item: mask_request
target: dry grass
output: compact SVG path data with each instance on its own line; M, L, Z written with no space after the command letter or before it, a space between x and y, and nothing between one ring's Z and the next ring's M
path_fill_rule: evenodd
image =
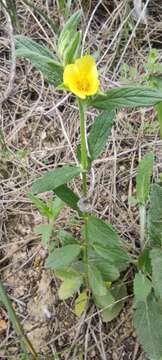
M43 267L46 251L40 246L39 237L34 232L34 226L43 220L29 201L27 194L34 179L44 172L61 164L76 162L75 151L80 140L79 134L78 110L71 96L56 92L53 87L46 84L40 74L26 60L15 60L13 40L13 30L7 13L1 8L0 15L0 81L1 85L0 104L1 108L0 112L1 130L0 134L1 154L0 170L1 214L0 223L1 231L0 258L1 275L19 316L34 344L42 353L42 359L49 359L52 351L54 360L57 352L59 359L70 360L92 359L97 360L141 360L146 359L138 345L132 327L131 295L129 295L125 308L117 320L110 324L102 324L100 315L93 306L89 306L86 313L79 321L73 313L74 298L66 303L59 302L57 295L58 281L49 273L45 273ZM138 240L139 236L138 213L136 206L128 205L128 198L135 194L135 178L138 161L147 151L153 150L156 155L156 162L154 168L154 179L162 170L162 142L159 138L159 130L155 113L152 109L123 112L118 113L112 136L102 157L94 163L95 189L91 196L95 213L115 225L134 253L138 252ZM141 23L132 16L133 3L129 1L110 0L100 1L74 1L73 10L82 7L84 11L83 27L84 33L84 51L89 50L97 54L102 88L119 86L121 82L120 65L124 62L138 67L138 71L142 74L150 46L159 48L159 61L162 55L161 34L162 7L158 0L150 0L147 7L147 24ZM20 33L29 36L54 50L57 36L46 22L21 1L16 1ZM1 343L0 348L0 359L17 359L20 349L4 309L0 309L0 317L6 321L6 330L0 330ZM36 0L36 4L47 12L59 27L63 23L63 18L58 9L56 1L44 1ZM67 216L70 210L65 210L57 225L67 227ZM96 112L88 111L88 128L93 121ZM43 311L42 302L44 291L48 294L45 304L49 313ZM130 281L130 272L124 276L126 281ZM37 313L35 306L40 309Z

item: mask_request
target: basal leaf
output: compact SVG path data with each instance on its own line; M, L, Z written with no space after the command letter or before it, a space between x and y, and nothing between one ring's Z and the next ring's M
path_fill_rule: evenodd
M40 193L54 190L65 183L71 180L75 177L79 175L81 171L80 167L74 166L64 166L48 172L39 179L33 184L32 189L33 193L36 194Z
M135 302L144 301L145 301L150 293L152 288L152 284L151 281L142 273L140 272L135 275L134 284L134 288Z
M74 313L75 311L76 316L80 317L84 311L86 307L88 300L87 292L85 291L83 291L77 298L75 302L75 308Z
M66 279L61 285L58 292L59 298L62 300L68 299L69 297L73 296L74 293L79 290L80 286L81 286L82 282L83 281L81 277L73 277L75 278Z
M162 249L158 248L155 248L150 251L151 262L152 268L152 279L154 288L156 295L162 299Z
M75 210L81 215L81 211L79 209L77 204L78 204L79 199L78 195L77 195L69 188L65 185L62 185L54 189L55 194L71 208Z
M62 229L61 229L58 234L58 237L61 241L63 246L70 244L72 244L76 243L76 241L72 234L69 232Z
M99 270L95 266L89 265L88 270L88 277L90 286L92 290L92 293L95 295L101 296L105 296L107 292L107 290L105 285L101 274Z
M119 271L123 271L127 268L130 263L132 259L131 258L126 251L121 248L116 246L112 247L107 246L107 247L101 245L97 243L95 243L94 242L93 247L97 254L107 261L108 263L109 261L110 260Z
M100 309L103 309L102 314L107 310L110 313L113 307L114 302L115 304L115 299L111 293L112 292L108 289L106 289L106 294L104 295L95 294L95 302L96 306Z
M54 270L57 270L62 269L65 267L66 267L72 263L74 259L76 259L80 252L80 250L81 250L79 245L68 245L61 248L57 249L54 250L48 257L45 264L46 268L50 268Z
M158 360L162 357L162 330L161 332L162 326L162 308L160 304L156 300L153 296L149 296L144 302L137 302L136 307L134 315L134 324L138 338L139 342L142 346L144 350L148 355L151 359Z
M105 281L113 281L117 280L120 276L120 273L118 269L111 260L110 258L105 260L105 259L94 252L91 252L89 255L89 263L96 266L99 270L101 273L104 280Z
M125 286L126 285L117 283L112 289L107 290L107 295L102 297L96 297L97 302L96 304L101 310L102 308L104 309L101 314L104 322L109 322L116 318L124 306L125 298L127 295L127 291ZM111 305L112 303L112 307Z
M77 278L81 276L80 272L78 272L78 271L74 269L70 266L71 267L64 267L61 269L56 271L55 273L57 277L63 281L67 280L67 279L69 280L75 278Z
M103 95L98 95L94 98L89 100L88 104L93 107L100 109L105 110L109 109L111 106L111 109L129 108L136 107L144 107L153 106L162 101L162 94L160 90L155 89L151 88L139 87L135 86L137 87L130 87L118 88L112 89L108 91Z
M114 111L108 112L110 111L105 111L95 118L94 124L93 124L88 138L89 148L90 153L92 160L94 160L98 158L98 157L102 152L108 140L108 138L111 134L112 127L114 121L115 113Z
M121 244L121 241L118 234L114 228L109 224L107 224L103 221L102 220L97 218L94 216L89 216L88 219L87 226L88 234L88 238L91 244L96 243L102 244L102 246L106 246L108 245L112 247L112 246L116 246Z
M138 168L137 172L136 181L136 185L137 197L139 204L144 205L148 199L150 190L150 181L153 170L153 166L154 156L152 153L147 153L141 161Z
M154 245L161 246L162 242L162 187L161 187L157 184L153 184L152 187L150 202L150 205L148 219L148 226L149 240L152 245Z

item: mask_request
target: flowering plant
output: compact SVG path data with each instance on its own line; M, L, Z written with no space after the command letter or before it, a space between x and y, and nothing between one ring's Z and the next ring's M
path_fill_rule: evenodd
M153 345L147 343L147 339L150 335L150 322L152 326L156 318L157 330L162 325L162 318L157 319L156 313L160 306L156 299L154 288L162 299L162 293L161 288L159 289L155 263L157 258L162 262L161 247L161 233L154 237L155 226L160 217L160 212L156 212L156 205L153 197L149 214L149 229L151 242L155 245L155 249L146 249L146 235L145 231L146 223L146 203L149 197L150 181L153 163L152 154L145 158L139 168L139 173L137 177L137 200L140 210L141 233L140 237L142 250L139 261L132 256L127 250L126 241L122 240L115 228L92 213L89 188L88 175L93 166L93 162L100 156L111 134L111 130L115 120L116 111L122 108L142 107L153 106L162 101L162 93L158 89L140 86L134 86L110 89L104 92L100 90L100 83L98 70L93 56L86 54L81 57L81 43L82 33L77 29L82 13L78 10L67 22L59 37L56 54L51 53L48 49L21 35L16 36L17 57L24 57L30 60L37 69L41 71L47 81L55 86L60 91L70 91L77 99L79 108L81 144L77 151L78 164L74 166L68 165L60 167L46 173L33 184L32 191L29 196L42 215L48 217L48 224L39 226L38 230L42 235L43 245L50 250L44 266L53 270L62 281L59 291L59 297L64 300L76 294L75 312L79 317L83 313L89 298L92 294L96 306L101 312L104 321L109 321L116 317L121 310L127 297L127 289L120 275L131 265L139 270L134 282L135 296L135 326L146 351L157 360L162 356L162 350L159 339L155 338L156 342L156 349ZM76 239L72 233L57 229L57 217L66 205L75 211L80 222L80 236ZM89 107L100 110L87 137L86 124L86 112ZM82 193L79 197L69 186L69 182L80 175L82 180ZM36 195L50 191L54 196L54 200L50 206ZM162 190L157 184L153 189L154 195L162 196ZM143 334L139 326L140 316L142 320ZM151 260L153 270L147 266ZM154 315L150 320L150 314ZM159 245L160 250L156 250ZM153 280L149 279L153 276Z

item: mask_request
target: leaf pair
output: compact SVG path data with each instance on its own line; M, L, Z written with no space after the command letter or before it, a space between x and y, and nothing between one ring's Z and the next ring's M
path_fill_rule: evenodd
M79 22L83 12L79 10L73 14L64 27L59 37L58 42L58 52L61 59L61 64L57 57L45 47L32 40L29 38L22 35L15 35L16 55L18 57L23 57L29 59L36 68L42 73L44 77L49 83L53 84L57 87L63 83L63 77L64 65L74 62L77 57L79 57L80 46L82 34L81 31L77 32L77 26ZM36 7L36 11L40 11Z
M82 15L82 12L83 11L79 10L73 14L67 22L62 30L58 40L58 51L60 56L63 60L64 67L65 65L73 63L77 57L78 58L80 55L80 48L82 33L81 31L77 32L77 27L79 22Z
M111 321L120 311L123 306L123 301L120 299L126 296L126 289L123 284L119 284L115 286L121 290L121 291L114 292L114 295L112 290L107 288L107 283L110 284L110 281L114 281L118 279L120 275L120 271L125 270L131 261L131 257L127 253L122 247L122 242L114 228L110 225L105 223L101 220L96 218L93 216L89 216L87 223L87 236L89 241L90 249L94 249L89 251L89 262L88 273L90 286L97 306L101 309L106 308L102 312L102 316L104 321Z
M81 249L79 245L71 244L70 245L66 245L58 249L55 249L47 258L45 266L48 268L55 270L57 276L63 281L60 287L58 292L59 296L60 299L64 300L70 297L76 292L79 290L83 282L83 278L82 274L77 271L72 267L73 263L76 259L80 253Z
M102 315L103 321L108 322L112 320L118 315L122 308L124 304L124 299L127 294L126 288L123 284L117 283L116 284L112 289L109 289L106 282L104 282L100 271L99 271L97 267L90 265L88 271L89 283L91 287L95 303L98 308L102 310Z

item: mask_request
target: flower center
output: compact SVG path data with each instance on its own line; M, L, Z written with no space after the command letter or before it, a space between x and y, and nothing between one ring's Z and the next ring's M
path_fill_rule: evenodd
M77 81L77 87L79 91L85 92L89 91L90 87L90 84L88 80L87 79L84 79Z

